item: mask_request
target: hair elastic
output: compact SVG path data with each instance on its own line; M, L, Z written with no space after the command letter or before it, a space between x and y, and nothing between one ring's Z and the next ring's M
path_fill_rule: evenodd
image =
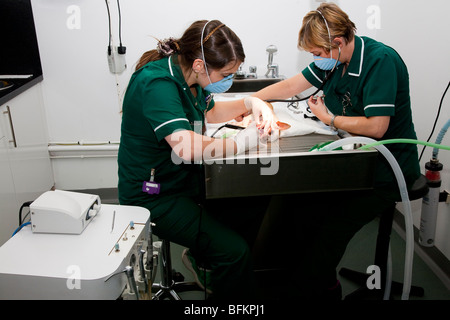
M170 56L175 53L180 51L180 49L179 45L174 38L169 38L161 40L156 39L158 40L156 51L157 49L158 53L164 56Z

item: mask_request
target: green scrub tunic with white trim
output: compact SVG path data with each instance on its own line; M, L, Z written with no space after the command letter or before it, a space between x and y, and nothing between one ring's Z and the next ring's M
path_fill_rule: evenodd
M227 299L231 296L238 299L253 297L254 291L252 263L249 245L246 240L257 238L251 231L257 228L266 210L267 203L258 199L254 203L243 198L243 204L233 208L231 215L223 201L216 202L204 201L204 206L199 205L204 193L202 189L204 182L202 168L199 164L183 163L175 156L165 138L177 130L191 130L201 135L205 114L214 104L209 92L196 85L196 98L192 93L184 78L176 55L146 64L132 75L124 98L121 137L118 157L119 199L121 205L141 206L150 210L152 222L156 223L151 232L159 237L186 247L193 256L211 267L211 289L217 299ZM143 181L149 181L152 167L156 170L154 181L160 184L160 194L149 194L142 191ZM236 225L237 229L242 224L242 235L230 227Z
M334 73L323 87L325 105L334 115L355 116L390 116L390 122L386 133L380 140L400 138L417 139L412 119L409 91L409 77L406 65L395 50L370 38L355 36L355 45L353 54L347 69L343 75L343 65L338 66ZM411 185L420 175L417 146L412 144L389 144L385 145L393 154L402 169L406 182ZM375 187L383 187L395 184L395 178L389 165L382 155L379 155L378 165L375 174ZM320 87L327 74L312 63L301 72L313 86Z
M201 172L200 165L183 163L173 152L165 137L177 130L191 130L201 134L201 129L204 122L205 112L213 107L214 103L210 98L209 93L196 84L197 95L195 98L186 82L177 59L177 54L170 57L148 63L133 74L131 78L124 98L120 144L118 156L118 186L120 203L147 207L152 208L161 200L167 200L172 197L181 196L194 197L199 195ZM143 181L150 181L151 168L155 169L154 181L160 184L160 193L151 195L142 191Z

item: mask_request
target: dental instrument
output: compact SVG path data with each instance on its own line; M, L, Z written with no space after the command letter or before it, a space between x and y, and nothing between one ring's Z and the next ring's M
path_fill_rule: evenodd
M0 247L0 299L66 299L70 300L87 299L132 299L149 297L149 289L147 280L149 271L142 262L147 259L149 230L150 212L143 207L102 204L94 216L86 209L91 207L86 200L93 201L90 195L83 194L71 195L73 200L68 200L55 191L50 191L55 193L55 201L49 201L48 196L35 200L40 206L29 205L34 215L42 215L41 219L31 221L30 225L22 225L8 241ZM76 225L82 233L75 233L60 224ZM83 202L87 213L78 218ZM89 221L81 231L81 221ZM111 222L113 216L115 223L111 231ZM77 207L74 199L80 200ZM46 198L46 206L41 205ZM120 271L120 275L111 277ZM85 220L88 213L90 220ZM101 199L94 197L99 203ZM127 270L125 276L123 270Z

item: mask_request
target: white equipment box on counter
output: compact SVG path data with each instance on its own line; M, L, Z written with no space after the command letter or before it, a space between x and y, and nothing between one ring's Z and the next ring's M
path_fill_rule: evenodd
M99 211L101 207L101 202L99 196L95 195L59 190L46 192L36 199L30 206L32 227L32 231L36 233L53 233L76 234L81 234L86 227Z
M149 233L150 212L144 208L131 206L109 205L104 204L97 207L98 211L80 234L42 233L32 232L32 225L25 226L0 248L0 299L116 299L120 297L127 283L127 276L122 272L128 265L135 269L134 275L138 274L138 259L141 249L146 250Z

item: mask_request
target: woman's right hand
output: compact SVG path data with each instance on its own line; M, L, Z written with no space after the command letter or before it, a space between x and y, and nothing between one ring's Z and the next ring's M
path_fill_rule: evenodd
M330 124L330 121L332 116L328 111L327 107L326 107L322 98L323 97L315 97L311 96L308 101L307 103L310 108L312 113L320 120L324 123L328 125Z

